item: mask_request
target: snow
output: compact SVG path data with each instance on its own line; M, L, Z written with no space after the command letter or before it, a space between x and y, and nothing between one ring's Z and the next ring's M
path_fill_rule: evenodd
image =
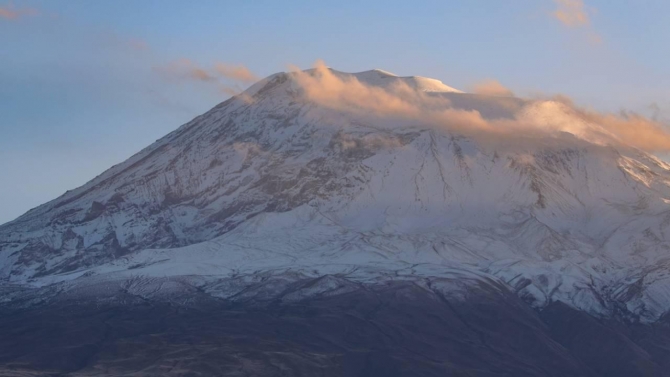
M128 288L141 293L183 289L183 285L164 283L179 278L228 279L211 293L225 298L247 285L269 298L300 277L323 277L316 285L298 289L288 300L325 292L345 292L349 286L338 277L354 282L433 279L448 294L459 298L467 292L453 281L486 279L506 285L539 308L557 299L595 315L610 316L625 307L630 317L651 322L670 310L670 211L670 165L637 149L604 145L590 125L576 119L559 103L537 103L514 99L516 106L525 106L524 118L541 126L557 127L567 132L535 144L492 144L407 121L344 113L301 101L288 74L275 74L253 85L243 94L254 101L233 97L84 185L0 228L0 278L11 283L38 286L65 284L82 287L93 282L128 281ZM420 77L399 77L379 69L349 75L368 85L384 86L401 80L417 90L441 94L457 105L495 118L509 116L499 99L462 93L438 81ZM276 287L254 280L267 274L275 277Z

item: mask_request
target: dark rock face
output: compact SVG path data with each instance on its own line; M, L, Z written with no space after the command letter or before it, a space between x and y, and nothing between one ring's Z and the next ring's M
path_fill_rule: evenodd
M488 286L469 292L465 300L457 300L408 282L367 286L339 295L313 297L295 302L231 302L196 293L195 304L185 306L163 301L150 301L129 295L116 297L122 304L102 304L64 299L25 309L3 308L0 318L0 376L56 375L61 376L214 376L536 376L669 376L667 365L670 355L667 345L670 329L667 325L627 325L617 322L603 322L561 304L555 304L538 314L513 295Z
M617 375L628 376L650 376L663 375L660 365L666 362L667 356L655 359L649 352L632 340L630 336L637 332L614 321L608 321L602 324L589 315L570 308L566 305L558 302L552 304L542 312L541 316L550 327L552 336L579 359L603 376Z

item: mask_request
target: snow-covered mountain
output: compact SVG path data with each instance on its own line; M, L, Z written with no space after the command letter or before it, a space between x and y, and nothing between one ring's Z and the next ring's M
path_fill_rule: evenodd
M491 120L522 120L541 129L559 129L546 135L469 133L462 127L440 127L424 117L382 116L364 102L358 111L348 111L311 98L300 77L319 75L318 71L279 73L258 82L242 94L220 104L87 183L0 227L0 279L14 287L55 287L67 291L115 280L143 295L169 289L164 279L180 277L218 297L243 297L248 288L271 275L273 286L263 286L262 295L287 299L346 289L351 282L408 281L425 282L437 277L459 281L493 282L509 288L535 307L544 308L557 300L599 317L619 317L646 322L656 321L670 310L670 164L623 143L609 143L593 136L604 133L601 127L579 117L570 106L558 101L494 97L463 93L436 80L419 77L400 77L378 70L355 73L329 72L344 83L354 82L374 93L406 88L428 113L441 104ZM284 297L284 288L299 279L333 277ZM459 283L441 288L458 296Z

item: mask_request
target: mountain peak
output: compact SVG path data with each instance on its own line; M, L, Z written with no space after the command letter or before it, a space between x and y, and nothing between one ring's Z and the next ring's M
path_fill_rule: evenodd
M376 72L381 75L383 75L397 77L397 75L388 71L382 69L376 68L369 71L367 72Z
M339 71L329 67L324 67L336 77L343 80L349 80L354 79L365 85L373 87L388 88L394 85L403 84L419 92L442 93L463 93L463 92L447 85L437 79L419 76L399 76L385 70L379 69L368 70L354 73ZM296 74L296 72L289 73L285 72L279 72L265 78L250 87L244 94L252 96L278 76ZM320 68L313 68L304 70L297 72L311 75L316 75Z
M441 80L419 76L399 76L384 70L376 69L355 73L348 73L336 71L331 69L333 72L343 76L350 75L362 82L369 85L376 86L385 86L391 83L396 83L401 82L416 90L426 92L450 92L461 93L463 92L445 84Z
M538 307L559 300L603 316L628 304L629 315L654 321L670 309L670 281L664 280L669 267L650 270L648 266L668 265L670 206L670 167L634 149L593 143L592 121L580 123L559 104L464 94L429 77L400 77L378 69L349 74L321 66L316 69L268 76L247 90L248 102L238 98L223 102L92 181L0 227L0 279L12 283L49 284L55 282L130 276L228 275L289 270L302 274L335 274L356 272L362 280L377 276L428 276L454 267L504 280L523 296L532 298ZM458 121L469 121L474 113L480 119L501 119L500 128L518 117L535 128L568 132L581 138L567 138L561 133L542 133L540 137L525 135L529 129L509 130L505 139L467 131ZM301 80L317 87L318 101L300 91ZM641 290L634 283L643 276L648 289ZM399 83L430 94L410 93ZM384 94L361 86L390 89ZM619 297L607 295L631 291Z

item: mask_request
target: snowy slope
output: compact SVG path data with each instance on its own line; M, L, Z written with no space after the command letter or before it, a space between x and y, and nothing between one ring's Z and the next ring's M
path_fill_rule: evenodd
M668 227L670 223L670 165L634 148L604 144L587 136L592 126L574 117L558 102L480 96L460 92L434 79L395 76L377 69L356 74L334 73L339 77L356 79L367 86L384 89L401 83L426 95L448 100L455 108L478 111L486 119L506 119L519 107L525 119L542 127L560 123L570 130L530 143L485 141L411 119L391 119L327 108L307 99L291 72L273 75L183 126L84 185L0 227L0 279L12 284L86 284L90 281L185 276L231 277L267 273L277 276L345 275L352 280L415 279L464 273L477 279L491 279L507 284L533 305L544 307L556 299L596 315L620 315L652 322L670 309L670 259Z

